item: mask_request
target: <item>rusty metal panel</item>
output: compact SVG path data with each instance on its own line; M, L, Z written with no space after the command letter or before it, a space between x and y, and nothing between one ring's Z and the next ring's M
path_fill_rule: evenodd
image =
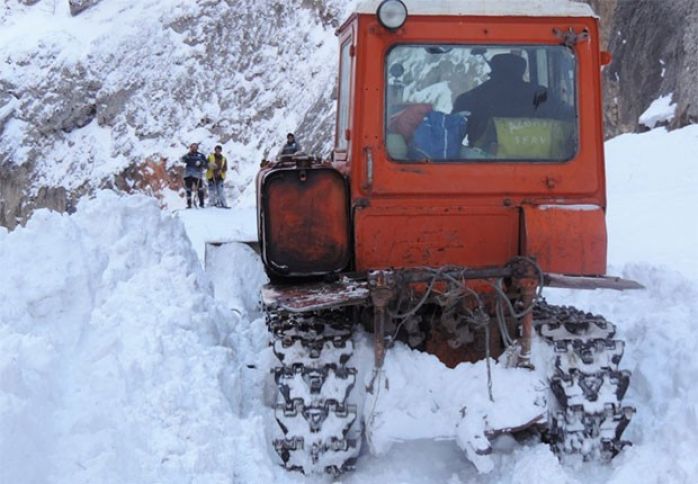
M590 276L588 277L568 276L557 274L546 273L544 277L544 285L548 287L591 290L598 289L611 289L620 291L629 290L646 289L643 285L636 281L619 277L605 276Z
M355 216L355 232L356 264L358 270L382 268L456 265L466 267L478 267L501 266L518 254L519 210L499 207L427 207L403 206L361 209Z
M535 257L543 271L562 274L583 275L604 275L606 271L607 241L605 214L602 208L593 205L577 206L550 205L546 206L523 206L523 236L522 255Z
M300 285L284 286L269 284L262 288L262 302L266 307L278 309L294 313L299 313L317 311L347 306L368 304L369 298L369 291L366 281L351 280L345 277L338 281L329 283L305 284Z
M350 229L348 213L348 188L344 177L337 171L331 168L313 168L309 169L281 169L270 172L264 179L261 189L263 207L262 226L263 257L268 269L279 275L292 276L317 275L340 271L346 267L350 259Z

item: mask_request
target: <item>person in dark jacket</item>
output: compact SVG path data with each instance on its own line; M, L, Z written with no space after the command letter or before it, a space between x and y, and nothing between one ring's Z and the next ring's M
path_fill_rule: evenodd
M296 153L302 151L300 144L296 141L293 133L287 133L287 142L282 148L280 155L280 159L282 160L286 158L289 158Z
M203 184L204 170L207 166L207 160L205 156L198 151L198 144L192 143L189 147L189 152L181 158L181 161L186 164L184 180L187 202L187 208L192 208L192 192L196 191L198 196L199 206L204 208L204 188Z
M461 94L454 100L453 113L469 112L467 132L470 145L478 144L488 150L488 144L497 141L484 139L489 121L496 117L513 118L564 118L568 114L560 102L549 98L547 89L537 84L525 81L524 77L527 67L527 61L519 55L509 53L494 55L489 62L491 70L489 79L471 90Z

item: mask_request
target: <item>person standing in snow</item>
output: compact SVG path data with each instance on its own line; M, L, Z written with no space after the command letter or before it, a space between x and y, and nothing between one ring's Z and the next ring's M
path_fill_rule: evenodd
M209 204L221 208L228 208L225 202L224 191L224 182L228 167L226 158L222 153L222 146L216 145L213 152L208 157L208 168L206 174L206 178L208 182L209 192Z
M189 147L189 152L182 157L181 161L186 164L184 180L187 202L187 208L192 208L192 192L196 190L200 207L204 207L203 169L207 166L206 156L199 152L197 143L192 143Z
M282 148L280 155L280 160L289 159L293 155L298 152L302 151L300 144L296 141L293 133L287 133L287 142Z

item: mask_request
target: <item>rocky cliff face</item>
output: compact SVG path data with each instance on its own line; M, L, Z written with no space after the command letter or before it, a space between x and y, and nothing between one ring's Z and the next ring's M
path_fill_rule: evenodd
M357 0L204 0L185 2L174 0L110 0L23 0L5 3L0 10L0 63L0 224L11 228L24 220L37 206L69 211L78 197L101 186L114 186L126 190L141 190L145 180L157 187L166 182L148 177L154 162L169 180L186 143L201 141L206 150L218 143L241 164L240 186L249 186L261 156L275 153L286 132L295 130L312 151L327 153L334 128L334 93L337 59L334 30ZM698 2L692 0L655 1L587 0L602 16L602 28L615 62L605 70L607 135L639 129L637 118L657 96L673 93L677 109L674 126L698 120Z
M199 141L207 151L215 144L223 144L227 153L243 163L241 185L248 185L264 152L273 152L285 138L285 132L296 129L304 120L307 127L324 126L334 107L329 101L334 84L336 51L334 31L347 5L339 0L215 0L184 2L173 0L135 2L131 0L93 1L26 0L22 3L6 3L0 13L0 57L3 67L0 73L0 224L10 227L24 220L35 207L44 206L60 210L70 207L78 196L100 186L136 187L132 174L143 170L147 160L159 159L171 173L188 142ZM308 113L317 112L318 120L310 119Z
M620 0L589 0L601 15L608 48L613 54L614 62L604 71L607 136L642 129L638 124L638 119L654 100L661 96L672 95L672 100L676 105L676 112L670 128L698 122L698 2L694 0L677 0L667 1L645 0L624 1Z

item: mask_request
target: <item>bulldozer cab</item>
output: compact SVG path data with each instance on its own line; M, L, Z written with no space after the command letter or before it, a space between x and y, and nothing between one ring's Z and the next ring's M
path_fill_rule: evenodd
M597 19L587 5L575 2L549 2L546 9L535 9L525 1L461 1L425 2L392 0L363 2L339 30L340 57L338 115L333 163L350 178L355 269L456 265L468 267L498 266L518 255L535 256L546 271L583 275L604 275L606 267L605 190L600 80L601 58Z

